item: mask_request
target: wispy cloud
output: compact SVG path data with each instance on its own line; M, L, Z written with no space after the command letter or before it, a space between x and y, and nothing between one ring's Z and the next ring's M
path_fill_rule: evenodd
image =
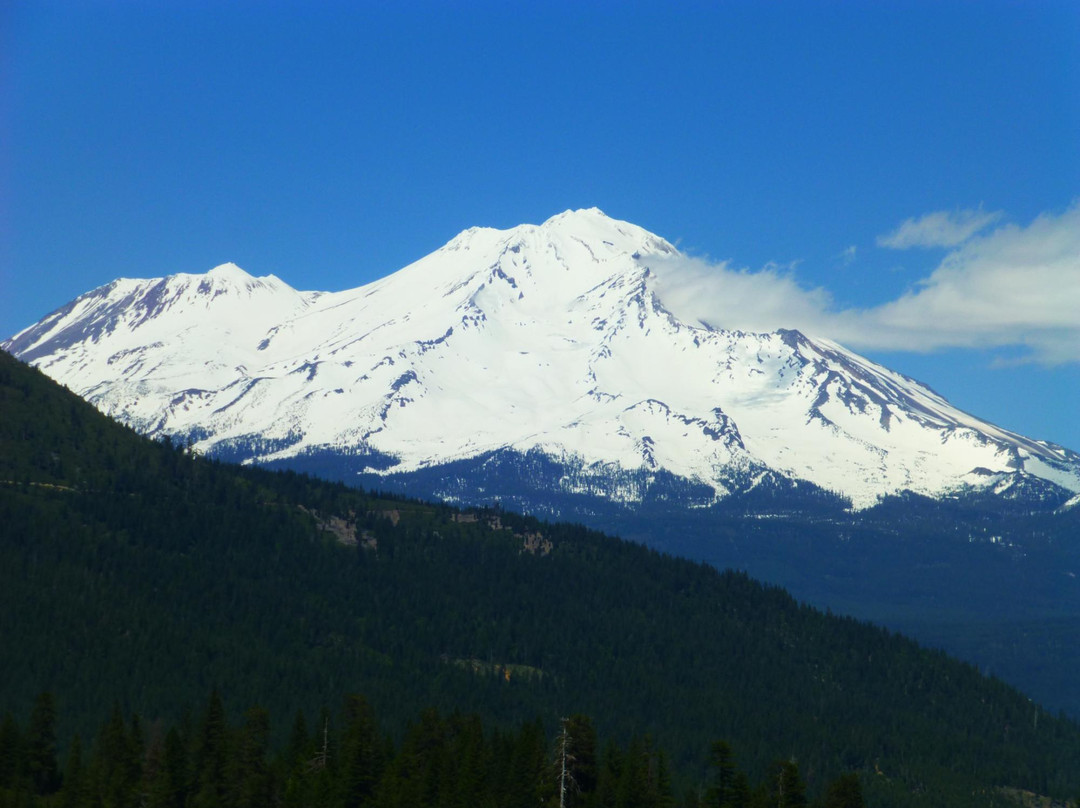
M658 295L666 308L679 318L690 323L699 322L710 327L747 331L769 331L784 327L804 328L809 323L823 323L823 313L831 307L831 297L825 289L806 289L799 285L790 268L767 267L759 271L733 268L728 261L718 262L681 255L657 260L650 265L656 274Z
M894 249L905 249L915 247L956 247L1001 218L1001 212L984 212L981 208L974 210L940 211L929 213L917 218L909 218L891 233L878 237L876 243L880 246Z
M1049 364L1080 361L1080 203L1060 215L1044 214L1027 226L1005 225L986 235L971 240L949 253L936 269L912 291L887 304L851 315L856 321L847 338L852 343L919 350L966 346L1026 346L1032 359Z
M728 264L683 257L658 266L658 291L666 306L681 318L723 328L762 331L788 327L827 337L856 349L877 349L927 352L952 347L989 347L1019 349L1024 359L1050 365L1080 362L1080 206L1079 202L1061 214L1044 214L1026 226L1003 225L984 235L970 238L947 254L934 271L901 297L872 308L837 310L827 289L800 286L792 273L769 268L758 272L734 269Z

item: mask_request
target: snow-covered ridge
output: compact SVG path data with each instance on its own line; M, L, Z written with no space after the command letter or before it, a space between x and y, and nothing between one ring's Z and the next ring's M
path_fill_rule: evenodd
M1080 493L1080 455L1008 432L955 409L933 391L824 339L789 331L744 334L682 321L664 307L651 265L678 254L670 242L593 209L564 212L539 225L467 229L435 252L371 284L338 293L299 292L274 276L257 278L228 263L202 275L182 274L147 280L122 279L86 293L4 343L5 349L36 365L107 412L147 433L194 437L200 450L257 443L252 460L288 457L312 449L375 452L397 458L396 471L409 471L504 449L572 458L586 467L659 470L710 483L720 497L767 471L843 493L860 506L902 489L937 496L966 487L993 489L1024 474Z

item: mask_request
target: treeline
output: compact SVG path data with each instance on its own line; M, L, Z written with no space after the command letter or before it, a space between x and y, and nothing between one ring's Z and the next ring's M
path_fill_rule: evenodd
M66 746L66 763L58 762L55 701L50 693L38 695L26 726L20 726L9 712L0 725L0 808L360 808L435 808L564 806L568 808L761 808L864 808L860 778L852 772L832 780L817 799L810 801L795 760L776 760L763 780L752 786L726 740L710 744L707 779L676 798L666 755L649 737L632 737L624 746L611 739L601 742L589 716L577 714L564 719L556 736L549 736L540 720L523 722L513 731L486 728L477 714L443 714L428 708L412 720L399 745L383 732L371 705L362 696L348 695L336 716L324 710L311 725L301 710L296 713L285 747L273 749L270 712L260 707L249 708L236 724L229 721L220 694L213 692L196 720L187 717L174 726L125 716L117 704L88 746L76 735Z

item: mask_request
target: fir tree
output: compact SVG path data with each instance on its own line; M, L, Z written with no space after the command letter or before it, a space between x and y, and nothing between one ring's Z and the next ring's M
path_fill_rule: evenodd
M831 781L827 786L824 798L824 808L865 808L865 804L860 781L857 775L853 773L847 773Z
M80 736L76 734L72 740L64 772L60 803L61 808L83 808L89 804L89 791L85 766L83 759L82 743Z
M22 769L23 748L21 735L18 725L10 712L6 712L0 726L0 788L10 789L15 786Z
M270 722L269 714L264 708L254 707L246 712L243 726L238 735L230 779L234 793L233 804L238 808L260 808L270 803L272 785L266 759L269 750Z
M230 804L227 775L228 753L228 730L223 703L216 688L211 694L200 725L194 756L194 779L193 808L224 808Z
M37 697L30 718L26 738L26 767L34 792L39 795L50 795L59 789L61 780L57 758L56 747L57 740L55 734L56 714L53 696L48 692L43 692Z
M705 795L705 805L711 808L743 808L735 802L736 787L735 782L738 772L732 749L729 743L723 740L718 740L713 742L710 748L709 766L712 771L712 781Z
M367 701L362 696L350 695L345 698L344 720L338 765L338 777L339 785L338 804L343 808L357 808L368 803L373 799L382 770L381 746L374 713Z
M137 793L139 765L119 703L114 703L109 719L100 731L94 749L92 768L92 788L102 802L115 808L128 808L137 804Z

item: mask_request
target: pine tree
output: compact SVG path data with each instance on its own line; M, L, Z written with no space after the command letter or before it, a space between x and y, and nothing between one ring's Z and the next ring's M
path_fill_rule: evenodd
M523 724L514 740L509 770L506 805L540 805L555 792L555 784L553 778L549 777L548 744L543 725L537 720Z
M339 785L338 804L344 808L357 808L368 803L373 799L382 772L381 747L374 711L362 696L350 695L345 697L344 712L344 722L338 763Z
M13 789L22 770L23 747L21 734L17 724L11 713L7 711L0 725L0 789Z
M89 793L86 770L83 760L82 744L80 736L76 734L72 740L64 772L60 801L61 808L83 808L89 804Z
M731 808L749 808L751 799L751 789L748 776L742 770L737 770L734 777L729 804Z
M295 716L285 752L285 784L283 797L285 808L298 808L304 804L305 777L313 754L312 744L303 712L298 710Z
M613 739L609 738L605 744L600 773L598 778L597 795L598 804L604 808L613 808L617 804L619 787L625 767L625 756Z
M712 781L705 794L705 804L711 808L736 808L735 797L735 782L738 771L731 746L726 740L716 740L710 746L709 766L712 771Z
M667 761L667 757L662 748L655 751L655 773L654 786L655 794L654 805L658 808L671 808L675 803L670 773Z
M310 745L311 741L307 726L306 720L302 711L297 711L290 734L286 750L286 763L292 770L305 766L311 757L312 751Z
M134 785L136 803L141 806L146 804L147 798L145 772L146 742L141 720L138 714L133 714L131 720L128 734L129 758L131 769L130 774L131 780Z
M92 766L92 787L103 803L118 808L127 808L138 804L138 779L139 765L119 703L114 703L109 719L100 731L95 745Z
M629 742L624 759L624 763L619 779L615 800L615 808L651 808L654 797L649 770L650 759L646 742L639 737L633 737Z
M769 805L778 808L804 808L807 804L805 785L801 779L797 765L794 760L777 761L772 767L768 782L769 796Z
M596 791L598 781L597 740L596 731L589 716L575 713L565 720L565 730L569 740L568 750L571 763L570 772L575 787L567 805L574 806L581 805L592 794Z
M193 808L224 808L230 804L227 776L228 756L228 730L224 708L220 695L216 689L212 693L200 724L194 756L194 779Z
M233 770L230 778L234 791L234 805L238 808L260 808L269 804L272 786L266 760L269 747L270 729L270 714L263 708L255 707L246 711L244 724L238 735Z
M55 732L56 714L53 696L48 692L43 692L37 697L30 717L26 738L26 767L35 793L42 796L52 794L59 789L61 781L56 751L56 737Z
M838 777L828 784L824 799L824 808L866 808L859 779L855 773L848 773Z
M185 744L178 730L174 727L169 729L164 738L161 762L153 781L149 783L148 794L148 808L183 808L187 798L188 770L188 760Z

